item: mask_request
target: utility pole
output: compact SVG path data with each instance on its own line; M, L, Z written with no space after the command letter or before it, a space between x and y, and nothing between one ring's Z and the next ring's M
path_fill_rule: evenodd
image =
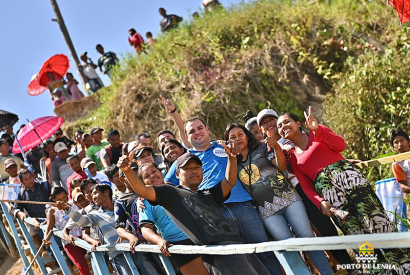
M68 47L74 62L78 73L85 90L85 92L87 92L86 83L80 71L79 66L80 62L70 37L59 8L57 3L56 0L50 0L53 9L56 17L56 19L52 19L52 21L54 21L58 22L61 31L64 37L66 43Z

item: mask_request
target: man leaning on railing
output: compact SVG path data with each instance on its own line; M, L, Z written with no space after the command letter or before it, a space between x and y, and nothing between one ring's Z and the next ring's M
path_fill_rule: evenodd
M105 184L96 184L92 190L92 197L95 205L99 207L99 211L93 211L85 215L82 215L78 212L74 210L66 203L60 201L57 205L58 209L65 210L65 213L75 222L81 227L85 227L89 226L95 229L95 230L99 236L101 244L115 244L119 237L115 228L114 207L112 200L112 190L110 186ZM110 262L117 274L121 275L132 274L132 273L122 251L109 251L109 258Z
M13 213L16 218L20 218L24 222L25 218L32 217L36 225L26 224L28 231L38 249L41 245L43 232L39 228L42 221L38 219L46 219L46 204L40 204L16 203L13 209ZM31 172L27 169L21 169L18 174L20 180L22 184L22 187L18 196L18 200L21 201L49 202L50 192L50 186L48 182L39 182L35 180Z

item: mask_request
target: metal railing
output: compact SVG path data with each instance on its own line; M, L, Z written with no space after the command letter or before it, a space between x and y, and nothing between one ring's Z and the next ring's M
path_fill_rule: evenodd
M216 245L193 246L189 245L175 245L169 248L169 253L188 254L200 254L223 255L237 254L260 253L269 251L273 251L288 275L293 274L292 268L286 261L281 252L284 251L302 251L325 250L352 249L358 249L363 243L368 242L375 248L410 248L410 232L402 233L390 233L344 236L309 238L293 238L281 241L276 241L254 244ZM76 239L75 244L89 252L95 268L94 273L103 275L110 274L104 254L109 251L123 251L125 257L134 275L138 275L139 273L131 257L129 243L123 243L97 246L94 251L91 251L91 245L81 239ZM46 270L45 265L40 258L36 260L39 269L45 274L53 274L60 272L66 275L71 274L67 264L56 242L56 238L63 238L62 231L55 229L50 240L52 243L50 247L60 268L50 273ZM1 203L5 217L11 229L14 240L26 267L30 264L25 254L19 236L18 230L14 224L14 219L7 211L4 204ZM165 271L170 275L176 274L168 258L163 256L156 245L148 244L141 244L135 247L135 251L140 252L145 252L158 253L163 264ZM22 234L30 249L32 256L36 254L37 250L31 238L25 225L21 220L17 219ZM28 217L25 222L31 224L34 222ZM44 232L46 229L46 225L40 227ZM4 226L0 226L0 228L3 232Z
M274 241L255 244L213 245L196 246L186 245L175 245L169 248L169 253L184 254L200 254L223 255L257 253L273 251L279 260L287 275L295 274L283 255L282 251L303 251L326 250L353 249L359 249L361 245L367 242L372 245L375 249L382 248L410 248L410 232L404 232L402 233L388 233L357 235L311 238L295 238L279 241ZM123 251L124 255L131 270L133 275L140 275L131 257L129 243L123 243L97 246L94 251L90 251L92 246L83 240L76 238L75 244L89 252L95 268L94 272L101 275L110 274L104 254L109 251ZM26 268L30 263L24 252L20 236L24 237L25 241L28 245L32 255L35 255L37 251L36 247L25 225L21 220L17 219L20 230L14 226L15 219L8 213L4 203L0 203L4 215L9 226L18 250ZM39 269L45 274L54 274L61 272L66 275L71 274L67 264L59 249L55 238L63 238L62 231L58 230L54 230L51 239L51 249L60 268L50 273L46 270L45 265L40 258L36 260ZM147 244L140 244L133 249L138 252L143 252L158 253L165 270L168 275L175 275L175 272L168 258L162 255L157 245ZM410 157L410 152L375 160L368 161L358 165L358 167L371 166L377 166ZM11 241L8 237L4 226L0 219L0 229L6 237L6 242L8 246L12 245ZM32 223L31 218L27 218L24 222ZM46 225L42 225L41 230L46 231ZM30 271L29 275L34 275L33 271Z

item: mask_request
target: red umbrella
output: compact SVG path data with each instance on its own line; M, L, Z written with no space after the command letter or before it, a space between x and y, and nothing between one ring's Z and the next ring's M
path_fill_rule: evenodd
M396 9L398 13L400 20L402 24L410 21L410 1L408 0L389 0L388 3Z
M19 144L18 146L17 139L19 141L23 151L25 152L31 149L40 144L45 140L49 138L60 128L64 121L62 117L47 116L46 117L42 117L30 122L23 127L19 132L15 141L14 142L12 150L15 153L20 153Z
M48 77L48 73L50 72L54 74L54 78L56 79L63 78L67 72L69 67L69 62L68 57L62 54L57 54L47 60L43 65L39 73L39 82L41 86L47 86L49 82L53 81Z
M35 74L31 79L31 81L28 86L27 89L28 94L32 96L35 96L40 94L44 92L47 88L48 87L42 86L40 85L38 79L38 74Z

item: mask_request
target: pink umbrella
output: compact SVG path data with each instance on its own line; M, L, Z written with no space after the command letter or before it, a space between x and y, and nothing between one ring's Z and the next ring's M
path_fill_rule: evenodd
M13 145L12 151L15 153L20 153L19 146L17 140L19 141L23 151L25 152L31 149L40 144L44 141L49 138L60 128L64 121L62 117L47 116L46 117L42 117L30 122L23 127L17 135L17 137Z

